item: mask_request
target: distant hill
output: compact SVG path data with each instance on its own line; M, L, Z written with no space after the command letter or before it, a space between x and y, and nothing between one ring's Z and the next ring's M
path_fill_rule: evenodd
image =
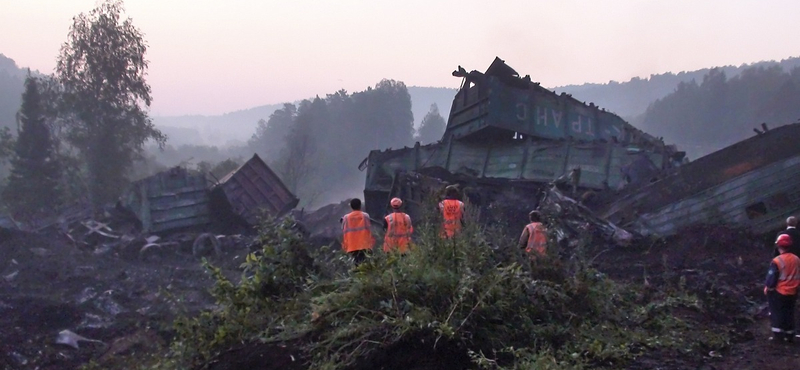
M272 104L236 111L214 116L189 115L183 116L159 116L153 117L154 124L168 136L168 143L175 146L184 145L203 145L224 146L239 145L247 142L254 133L259 119L267 119L276 110L281 108L283 104Z
M283 103L260 106L216 116L169 116L153 117L154 124L167 135L171 145L198 144L220 146L228 146L246 142L255 132L257 122L261 119L267 120L274 111L282 107ZM451 104L457 90L452 88L420 87L408 87L412 102L412 111L417 128L433 102L437 104L442 115L447 119Z
M24 89L24 81L27 74L27 70L20 68L16 65L15 61L0 53L0 127L9 127L16 130L16 121L15 116L21 104L21 96Z

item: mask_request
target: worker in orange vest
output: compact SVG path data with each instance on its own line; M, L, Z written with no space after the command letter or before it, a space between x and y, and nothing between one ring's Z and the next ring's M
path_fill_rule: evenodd
M353 258L356 267L363 262L371 251L374 244L374 240L370 228L370 219L368 214L361 211L361 200L356 198L350 201L351 212L341 218L343 237L342 247L345 252Z
M462 228L464 221L464 203L459 200L459 193L457 187L450 185L445 188L445 199L439 203L439 208L443 216L443 223L441 236L445 238L453 238Z
M394 197L390 202L392 209L392 213L384 217L384 228L386 231L383 248L384 252L388 252L396 250L403 254L407 252L413 231L410 215L399 211L403 203L401 199Z
M541 221L542 218L540 213L534 210L529 213L529 218L530 222L524 229L519 240L519 244L521 248L525 248L525 250L533 259L546 254L547 240L546 228L544 226Z
M793 342L795 335L795 320L794 315L798 289L800 285L800 258L790 252L793 242L789 234L780 234L776 241L776 245L781 254L773 259L770 265L765 284L764 293L767 295L770 313L771 328L773 335L770 340Z

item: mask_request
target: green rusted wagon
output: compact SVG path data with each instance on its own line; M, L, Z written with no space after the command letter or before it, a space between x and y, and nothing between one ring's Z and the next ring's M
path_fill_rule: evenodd
M567 94L557 94L519 74L497 57L484 73L476 71L468 72L460 67L452 75L463 78L462 86L454 98L445 133L441 141L433 144L393 150L373 150L359 168L366 171L365 199L367 211L376 215L384 214L389 198L403 192L397 180L402 173L437 170L467 178L503 180L533 185L549 183L579 168L581 177L575 179L579 189L599 191L639 186L657 180L663 170L672 168L682 163L685 153L637 129L618 116L594 105L581 102Z

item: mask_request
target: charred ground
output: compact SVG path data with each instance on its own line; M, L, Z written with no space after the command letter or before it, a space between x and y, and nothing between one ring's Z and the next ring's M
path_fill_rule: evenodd
M157 260L144 261L119 253L96 254L76 247L58 235L35 235L15 232L6 236L2 244L1 318L3 351L0 363L11 369L65 369L86 366L97 368L132 368L132 361L154 364L153 359L164 355L180 336L172 324L175 317L193 318L204 310L220 311L225 302L219 300L219 290L214 290L220 276L226 276L236 286L240 273L239 267L250 251L246 246L233 247L212 261L218 268L216 280L185 247L164 254ZM655 334L652 338L672 338L671 345L643 342L625 347L631 357L622 362L604 362L588 341L585 353L576 352L588 368L737 369L773 368L794 370L800 362L794 351L765 341L769 334L761 281L772 252L763 238L724 228L693 228L670 240L644 242L625 248L587 248L583 254L592 266L634 294L627 298L634 308L637 303L651 308L658 319L638 323ZM346 368L351 369L389 369L478 368L475 362L494 367L526 368L522 353L486 353L483 362L467 349L475 350L473 339L458 337L432 342L442 335L424 330L377 345ZM311 311L295 308L295 325L305 327L277 342L278 332L268 330L250 338L255 341L216 343L207 360L195 362L199 369L305 369L326 330L342 329L315 321ZM59 332L64 328L106 344L81 342L80 350L54 343ZM333 266L343 262L332 258L335 252L324 249L311 257L327 259ZM341 285L332 289L347 297L350 288ZM581 295L581 284L570 287L573 297ZM693 301L679 302L677 297L696 297ZM326 317L318 301L312 307ZM279 305L289 305L292 299L281 299ZM670 317L679 319L680 325L664 319ZM273 338L263 344L258 338ZM517 358L517 367L509 367ZM316 271L323 275L333 271ZM486 325L497 325L490 319Z

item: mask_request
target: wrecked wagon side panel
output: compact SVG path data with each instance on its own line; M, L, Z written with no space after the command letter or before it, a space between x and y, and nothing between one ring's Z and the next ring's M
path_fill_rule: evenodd
M281 216L295 207L299 201L286 187L277 176L256 153L250 160L221 179L218 186L221 187L234 213L240 216L250 225L256 225L263 212L275 217Z
M193 174L183 168L177 167L133 183L122 198L123 205L132 210L142 223L143 231L155 233L191 227L202 226L210 223L209 200L206 179L203 174Z
M746 227L757 234L781 228L784 218L800 212L800 147L796 142L800 134L800 124L792 124L772 129L767 132L722 149L681 167L665 178L642 188L624 191L614 201L599 208L601 215L623 226L631 225L644 234L672 235L682 227L695 224L722 224Z

